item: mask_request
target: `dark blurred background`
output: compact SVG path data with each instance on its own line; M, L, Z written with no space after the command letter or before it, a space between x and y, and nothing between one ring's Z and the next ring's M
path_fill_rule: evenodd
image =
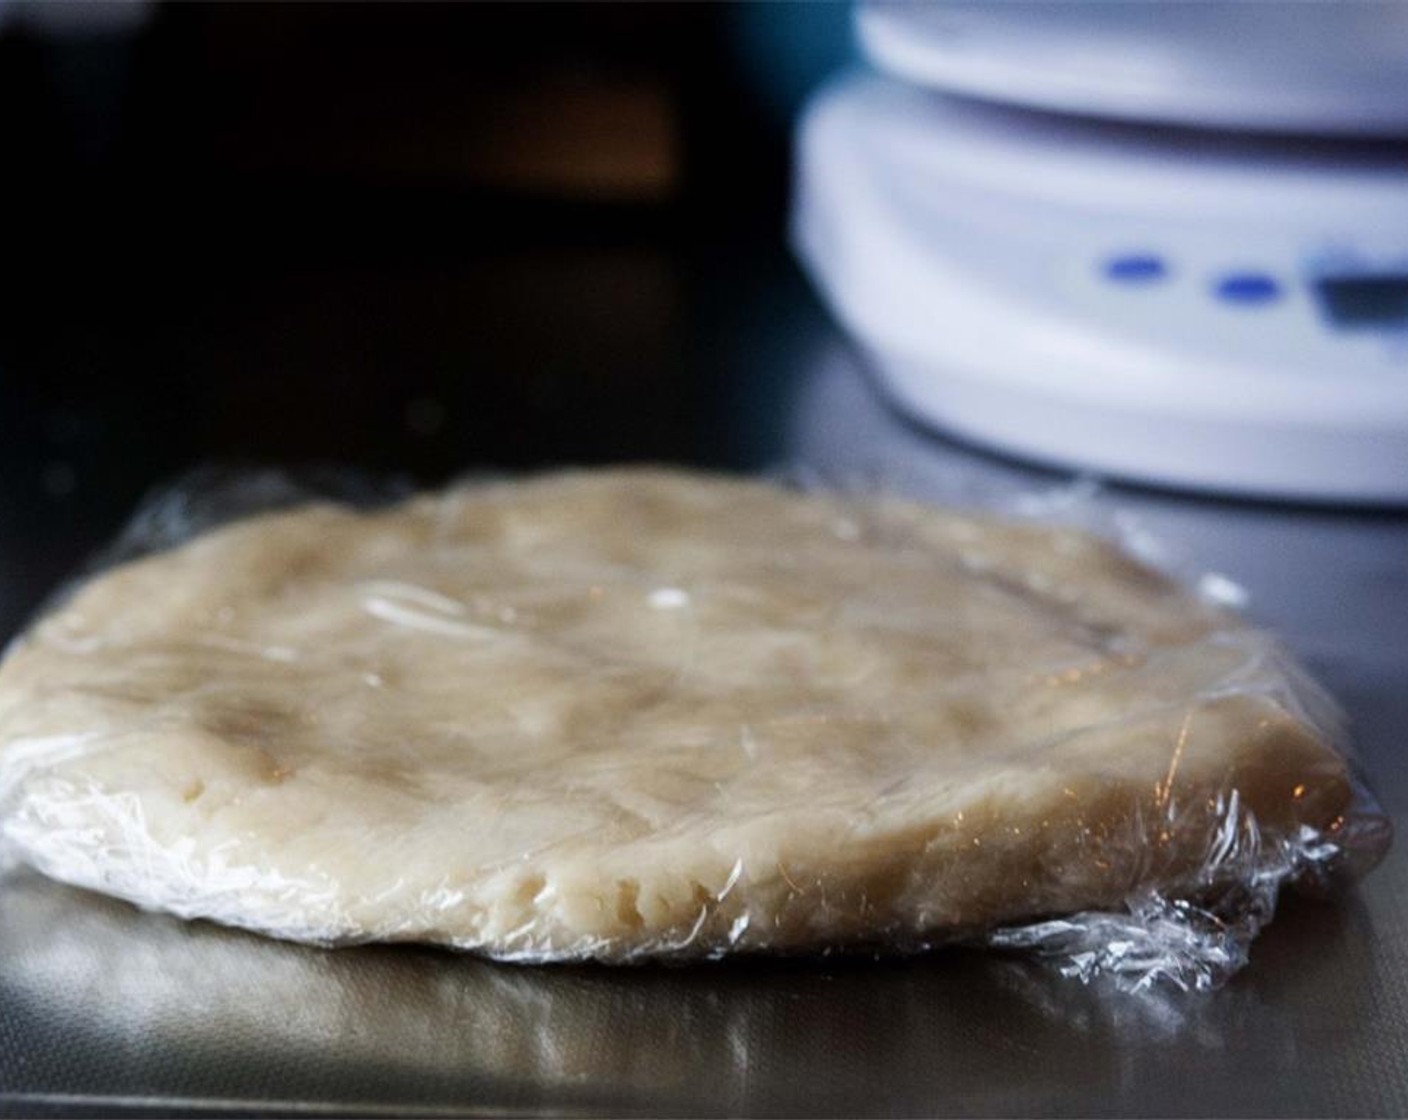
M806 90L848 55L850 9L842 5L608 4L23 4L0 0L0 133L4 146L8 290L0 316L0 554L6 562L0 632L12 630L28 602L108 537L146 490L198 464L348 464L429 484L468 470L645 459L750 467L767 457L768 383L746 345L776 293L800 287L783 245L789 119Z

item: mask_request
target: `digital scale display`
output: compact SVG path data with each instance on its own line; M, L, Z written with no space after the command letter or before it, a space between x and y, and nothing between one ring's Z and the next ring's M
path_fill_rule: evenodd
M1323 277L1312 283L1324 314L1333 325L1346 329L1408 326L1408 272Z

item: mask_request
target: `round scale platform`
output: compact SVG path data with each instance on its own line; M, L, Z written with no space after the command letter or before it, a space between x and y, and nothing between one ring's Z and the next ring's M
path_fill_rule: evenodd
M894 401L928 425L1019 456L1162 485L1301 500L1397 503L1408 501L1408 149L1395 143L1159 127L1025 110L937 92L937 68L925 85L864 73L847 74L814 97L798 128L793 242L827 304L867 353ZM898 15L935 22L944 11L971 18L967 5L869 6L859 10L862 30ZM866 33L875 61L904 69Z

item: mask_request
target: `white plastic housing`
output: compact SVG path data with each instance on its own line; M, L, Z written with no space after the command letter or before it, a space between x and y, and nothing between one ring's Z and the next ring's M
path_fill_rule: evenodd
M1391 502L1408 501L1408 165L1378 147L1166 133L1011 111L938 95L873 76L856 74L817 95L800 125L792 234L800 255L833 312L870 353L897 402L919 419L987 445L1035 458L1151 482L1290 498Z
M1408 5L1400 0L1263 0L1255 3L1176 0L1003 0L866 0L857 7L856 24L863 50L876 66L907 81L984 99L1055 111L1213 127L1367 135L1408 136Z

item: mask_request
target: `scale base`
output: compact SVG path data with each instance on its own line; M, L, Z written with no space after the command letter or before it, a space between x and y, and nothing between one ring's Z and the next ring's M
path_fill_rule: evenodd
M866 358L895 407L921 426L1003 454L1065 470L1076 469L1138 483L1214 494L1284 501L1383 506L1408 506L1408 441L1401 432L1304 431L1186 416L1154 416L1144 410L1063 398L1058 392L1040 393L981 375L965 376L870 352Z

